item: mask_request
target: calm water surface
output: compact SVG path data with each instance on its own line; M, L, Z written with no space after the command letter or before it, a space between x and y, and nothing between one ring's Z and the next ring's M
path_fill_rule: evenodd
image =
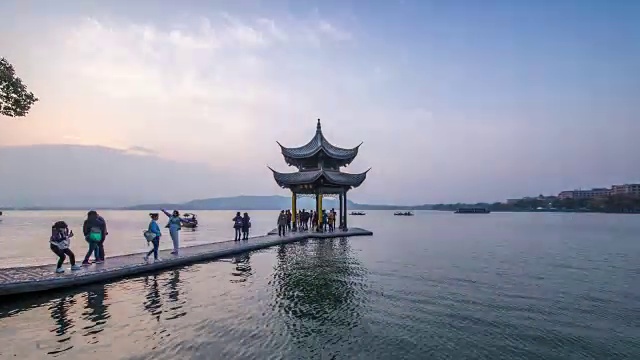
M390 212L369 212L367 216L350 218L351 225L374 230L374 237L309 241L126 280L37 296L0 300L0 359L78 359L97 356L115 359L640 359L640 216L584 214L524 214L457 215L439 212L418 212L415 217L394 217ZM83 213L10 212L0 225L1 266L23 262L52 263L46 240L49 224L61 217L79 227ZM104 212L110 227L107 250L112 254L141 251L145 248L139 232L146 224L145 212ZM229 239L232 212L201 212L203 228L183 235L184 245ZM272 229L276 212L253 212L254 231ZM85 245L75 242L78 253Z

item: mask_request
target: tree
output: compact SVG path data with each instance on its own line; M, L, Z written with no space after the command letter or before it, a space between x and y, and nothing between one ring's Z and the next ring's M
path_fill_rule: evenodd
M3 57L0 60L0 115L12 117L25 117L33 104L38 100L33 93L28 91L26 86L19 77L16 76L14 67Z

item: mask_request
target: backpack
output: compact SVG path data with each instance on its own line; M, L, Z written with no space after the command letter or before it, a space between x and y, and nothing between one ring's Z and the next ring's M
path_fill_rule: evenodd
M243 220L242 217L238 216L234 218L234 228L241 228L243 224Z
M89 241L96 242L100 242L102 239L102 232L100 228L96 226L92 227L91 226L89 233L87 237Z
M66 249L70 247L70 241L69 230L66 224L62 221L57 221L52 227L52 234L50 238L50 243L56 246L60 249Z

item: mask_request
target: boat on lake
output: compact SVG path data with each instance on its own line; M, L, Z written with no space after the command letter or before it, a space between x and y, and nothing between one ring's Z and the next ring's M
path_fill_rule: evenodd
M350 215L355 216L363 216L367 214L364 212L358 211L356 212L351 212Z
M396 212L395 211L394 216L414 216L413 212L409 211L405 211L407 212Z
M195 228L198 226L198 222L197 217L195 214L191 213L187 213L183 214L184 221L182 223L182 227L187 228Z
M460 214L489 214L490 210L486 208L459 208L453 213Z

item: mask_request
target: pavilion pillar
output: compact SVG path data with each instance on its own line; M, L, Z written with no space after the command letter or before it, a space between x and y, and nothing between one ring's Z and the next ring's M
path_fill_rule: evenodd
M292 217L292 229L293 231L297 231L297 195L293 190L292 193L292 203L291 207Z
M338 221L339 229L342 229L343 225L343 195L341 192L339 195L339 219Z
M343 198L344 204L344 218L343 227L343 231L347 231L348 230L347 221L347 202L348 204L347 197L347 191L345 191L344 194L344 200Z
M316 217L318 217L318 213L317 213L319 206L319 202L320 202L318 193L316 193L315 198L316 203L315 205L315 209ZM311 225L311 229L317 231L317 220L316 223L313 223L313 218L310 219Z
M320 192L320 194L318 194L317 210L318 214L318 220L317 227L319 231L322 231L323 229L322 225L323 221L323 203L322 205L323 200L323 196Z

